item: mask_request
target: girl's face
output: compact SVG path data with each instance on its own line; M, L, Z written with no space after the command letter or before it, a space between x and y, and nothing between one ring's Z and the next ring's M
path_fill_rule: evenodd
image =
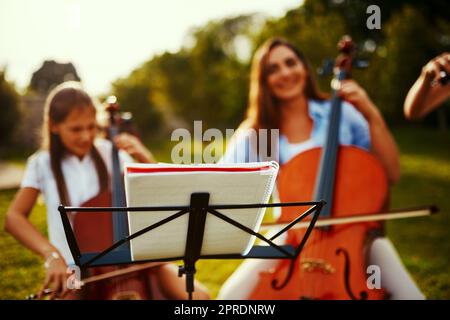
M57 124L51 125L51 132L59 135L62 142L66 149L81 159L87 154L89 153L93 145L97 130L95 111L94 107L82 107L78 108L74 108L69 114L63 122Z
M268 87L272 95L279 100L284 101L288 101L301 95L303 95L307 76L307 70L302 62L295 53L288 46L280 45L271 50L268 57L267 66L268 73L267 80Z

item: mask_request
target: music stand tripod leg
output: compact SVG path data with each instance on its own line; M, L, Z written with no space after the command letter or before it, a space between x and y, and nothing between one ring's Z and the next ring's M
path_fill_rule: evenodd
M192 300L192 294L194 290L194 276L196 271L195 266L196 261L200 258L207 212L208 212L209 197L210 197L209 193L191 193L188 228L184 262L184 266L179 266L179 276L186 274L186 290L188 294L189 300Z

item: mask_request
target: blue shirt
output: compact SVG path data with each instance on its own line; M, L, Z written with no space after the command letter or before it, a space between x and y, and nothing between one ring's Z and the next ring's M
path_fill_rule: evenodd
M310 138L308 140L298 143L290 143L284 135L279 135L279 155L277 160L282 164L288 161L299 153L313 148L322 146L325 140L328 127L331 108L329 100L324 101L308 100L308 107L309 114L313 122L313 126ZM350 145L369 150L370 146L370 132L368 124L364 117L349 103L343 102L340 122L339 141L341 145ZM236 163L260 161L260 157L256 154L256 148L250 147L252 144L249 132L245 130L242 132L237 131L231 140L223 157L219 162L224 163Z

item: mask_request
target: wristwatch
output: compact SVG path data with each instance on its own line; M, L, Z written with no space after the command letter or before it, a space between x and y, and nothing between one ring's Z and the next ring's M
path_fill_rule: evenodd
M51 263L55 260L60 258L60 255L55 251L53 251L46 259L44 263L44 267L47 269L48 269Z

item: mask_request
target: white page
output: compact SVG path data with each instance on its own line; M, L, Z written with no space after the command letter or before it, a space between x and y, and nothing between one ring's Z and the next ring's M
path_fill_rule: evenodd
M126 168L125 181L127 202L127 206L188 206L192 192L210 192L210 205L227 204L267 203L272 192L278 170L278 165L275 161L266 163L257 163L230 165L193 165L189 166L161 164L157 165L128 164ZM131 241L131 251L133 261L139 260L178 257L184 256L189 217L189 213L145 234L138 237ZM237 253L246 254L254 243L255 237L251 236L243 231L208 213L206 221L201 255L216 254L230 254ZM127 173L127 168L158 168L165 167L178 168L182 167L197 168L251 168L269 166L265 171L241 172L199 172L195 171L183 172L133 173ZM240 209L218 210L219 212L256 231L258 230L264 215L265 207L254 209ZM167 217L176 212L128 212L130 234L138 231Z

